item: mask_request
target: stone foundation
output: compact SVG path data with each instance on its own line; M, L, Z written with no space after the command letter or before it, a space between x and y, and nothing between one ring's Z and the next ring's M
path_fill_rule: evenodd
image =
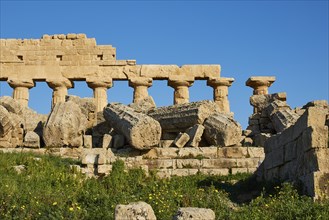
M138 168L145 170L147 174L151 171L157 171L158 177L182 176L193 175L199 173L214 175L226 175L240 173L251 173L255 172L264 159L264 153L263 148L251 147L245 147L237 146L235 147L226 147L222 148L216 147L184 148L157 148L147 151L140 151L130 148L120 150L97 148L90 149L82 148L60 148L42 149L20 148L6 148L0 149L0 152L31 152L39 154L47 154L59 156L66 158L71 158L80 160L82 165L74 168L89 176L101 176L109 174L112 168L112 164L117 160L123 160L127 169Z

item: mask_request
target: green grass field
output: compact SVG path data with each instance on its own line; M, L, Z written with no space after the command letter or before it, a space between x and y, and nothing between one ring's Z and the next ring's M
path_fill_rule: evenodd
M217 219L325 219L329 219L329 201L315 202L310 198L301 195L289 184L280 185L256 183L252 176L248 175L212 176L200 175L185 177L174 177L170 179L158 179L154 173L146 177L142 170L137 169L126 172L122 161L117 161L113 166L113 170L109 176L98 179L87 179L81 174L71 170L69 166L79 162L51 156L42 156L30 154L10 154L0 153L0 219L114 219L114 209L117 204L126 204L136 201L145 201L152 206L158 219L171 219L178 207L202 207L209 208L215 211ZM13 169L17 165L24 165L25 169L19 174Z

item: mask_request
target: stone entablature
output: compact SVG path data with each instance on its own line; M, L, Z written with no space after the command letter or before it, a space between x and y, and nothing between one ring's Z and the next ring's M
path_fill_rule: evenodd
M229 111L228 101L226 100L227 89L232 83L221 84L219 87L213 83L219 80L221 68L220 65L185 65L181 66L173 65L136 65L136 60L116 60L116 49L110 45L97 45L95 38L87 38L85 34L58 34L54 35L45 35L40 39L0 39L0 81L7 81L14 90L13 97L19 100L23 106L27 106L29 97L29 89L35 86L35 81L46 81L53 90L53 97L52 106L58 102L63 102L68 89L74 88L74 81L86 81L89 87L93 89L97 111L101 111L105 106L107 102L107 89L111 88L113 80L128 80L131 87L135 88L133 103L147 96L147 88L152 85L153 80L168 80L168 85L174 89L174 104L185 103L189 102L189 93L188 88L193 85L194 80L208 80L210 84L214 89L214 98L224 112ZM233 82L230 78L229 82Z

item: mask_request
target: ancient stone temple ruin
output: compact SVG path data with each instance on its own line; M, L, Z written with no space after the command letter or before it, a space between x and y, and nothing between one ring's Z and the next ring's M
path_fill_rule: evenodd
M274 76L252 76L246 82L246 86L253 88L253 94L249 100L254 109L253 113L249 118L249 127L244 131L234 118L229 106L228 91L235 79L220 77L221 65L137 65L135 60L116 60L116 49L109 45L97 45L94 38L87 38L85 34L59 34L50 36L45 34L41 39L0 39L0 81L6 81L13 89L13 97L0 96L0 150L4 152L31 151L38 153L51 154L79 159L83 165L75 168L89 176L102 176L111 172L113 162L119 159L124 161L127 169L139 167L147 171L156 170L159 177L181 176L199 173L222 175L250 172L267 181L281 180L301 183L306 194L318 198L325 198L329 193L328 105L326 101L313 101L301 108L291 109L286 101L287 95L283 92L269 94L268 89L275 80ZM46 82L53 91L51 111L49 115L41 115L28 108L29 90L39 81ZM148 92L154 80L166 80L173 89L173 106L157 107ZM134 91L132 104L108 103L107 92L116 80L127 80ZM207 86L213 87L213 99L189 103L189 89L196 80L207 80ZM93 91L93 97L83 98L68 95L68 89L74 89L74 81L85 81Z

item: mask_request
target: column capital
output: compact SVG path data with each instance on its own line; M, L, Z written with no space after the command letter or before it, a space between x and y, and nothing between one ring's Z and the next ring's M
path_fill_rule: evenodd
M174 77L169 77L168 82L168 86L175 88L181 86L188 87L192 86L194 81L194 77L184 76L176 76Z
M29 89L35 86L35 84L33 80L31 79L26 79L28 80L13 78L9 78L7 81L10 86L10 87L14 88L21 87L27 88Z
M59 79L46 79L46 81L49 87L51 87L53 89L60 87L64 87L68 89L74 87L74 83L68 79L66 78L61 78Z
M246 82L246 86L248 86L254 89L254 95L264 94L268 94L268 88L275 82L276 78L273 76L252 76L254 77L250 77Z
M142 77L131 77L133 78L129 78L129 85L130 87L143 86L149 87L152 86L153 79L152 78Z
M234 81L236 79L232 78L216 77L211 77L213 78L209 78L207 82L207 85L213 87L223 86L230 87Z
M87 81L88 87L89 87L93 89L100 87L102 87L107 88L107 89L112 87L112 84L113 82L111 78L87 78L86 83Z

